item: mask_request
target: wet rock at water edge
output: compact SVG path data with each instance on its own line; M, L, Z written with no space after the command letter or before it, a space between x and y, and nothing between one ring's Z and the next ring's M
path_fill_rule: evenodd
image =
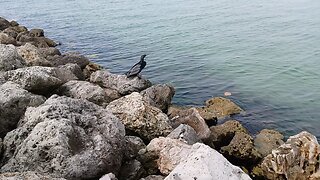
M275 149L284 143L284 136L280 133L278 131L266 129L264 129L260 131L259 134L255 136L254 143L255 147L262 156L263 157L264 157L271 153L273 149Z

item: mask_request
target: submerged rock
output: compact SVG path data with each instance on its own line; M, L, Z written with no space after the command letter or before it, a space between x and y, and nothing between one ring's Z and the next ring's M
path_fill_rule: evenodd
M169 134L172 130L172 128L169 124L169 120L167 116L159 109L155 107L151 106L146 102L144 101L142 96L139 93L135 92L129 95L128 95L116 100L112 101L107 107L109 109L120 119L127 129L138 134L142 138L149 141L154 138L161 136L165 136Z
M8 133L4 140L5 159L9 161L1 168L0 172L13 172L36 171L40 173L49 173L54 177L62 177L68 179L89 179L98 178L106 172L110 172L117 173L120 167L122 159L125 132L124 127L118 119L110 111L85 100L74 99L67 97L61 97L54 95L48 99L45 103L36 108L28 108L23 119L19 123L18 128Z
M171 101L175 93L174 87L166 84L156 84L158 85L154 85L142 91L141 94L146 102L150 103L150 105L154 106L160 109L164 112L167 112L169 105L171 105Z
M320 164L319 160L320 152L320 146L315 136L305 131L304 131L296 135L289 137L286 143L273 150L272 149L272 153L265 157L261 163L261 167L263 171L263 175L265 179L297 179L301 180L314 179L320 179L320 170L319 168Z
M44 58L42 54L39 52L38 48L33 45L29 43L26 43L26 44L17 48L18 54L24 59L28 66L52 66L52 64Z
M271 153L273 149L275 149L284 143L283 138L284 140L284 136L280 133L278 131L266 129L262 129L259 134L255 136L254 143L255 147L262 156L263 157L264 157Z
M20 118L25 112L26 108L32 106L37 106L41 104L45 101L45 98L41 96L37 95L35 95L25 90L19 85L10 81L0 85L0 137L5 137L6 133L14 129L16 126Z
M118 91L120 95L127 95L133 92L139 92L151 86L151 82L145 79L137 77L129 78L126 77L126 75L121 75L113 74L105 70L101 70L95 72L91 74L90 81L99 85L104 88L111 89Z
M24 172L12 172L4 173L0 174L0 179L3 180L65 180L67 179L61 178L54 178L49 175L43 175L37 172L33 171L28 171Z
M170 133L167 137L174 139L177 139L190 145L194 144L201 141L196 132L191 126L184 124L182 124L180 125Z
M210 148L210 147L200 143L196 143L190 148L190 152L188 156L183 159L173 170L165 179L166 180L198 179L201 180L222 179L235 180L247 180L252 179L248 175L243 172L240 168L233 165L225 158L215 150Z
M0 71L6 71L13 70L19 68L25 67L26 65L25 61L24 61L18 53L14 45L6 45L0 44Z

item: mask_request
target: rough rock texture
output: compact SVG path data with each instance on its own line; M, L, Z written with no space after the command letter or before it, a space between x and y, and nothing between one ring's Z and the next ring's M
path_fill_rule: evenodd
M38 48L33 45L29 43L26 43L26 44L17 48L18 54L24 59L28 66L52 66L52 64L44 58L44 56L39 52Z
M49 175L41 175L40 173L33 171L29 171L25 172L14 172L4 173L0 174L0 179L3 180L65 180L67 179L61 178L54 178Z
M25 90L19 85L10 81L0 85L0 137L4 137L6 133L14 129L16 126L20 118L24 113L27 107L32 106L37 106L41 104L45 101L45 98L41 96L37 95L35 95Z
M1 169L0 172L11 172L36 171L42 173L49 173L54 177L62 177L68 179L81 179L98 178L106 172L118 172L120 167L123 154L123 149L125 132L124 127L118 119L108 110L85 100L74 99L67 97L62 97L55 95L48 99L45 103L36 108L28 108L23 119L19 123L18 128L8 133L4 140L5 153L4 154L5 160L9 159Z
M25 67L25 62L18 53L16 49L13 45L6 45L0 44L0 71L4 71L13 70L19 68Z
M166 136L171 132L172 128L169 124L169 120L167 116L159 109L150 105L144 101L142 96L139 93L135 92L131 94L111 102L107 107L109 109L120 119L127 129L136 133L140 135L140 137L146 140L150 140L157 137L162 136Z
M183 158L187 155L191 146L184 143L176 139L175 139L160 137L161 138L156 138L152 140L151 141L147 146L145 149L141 149L139 152L139 158L138 160L142 163L148 174L156 174L159 170L163 173L164 173L168 174L181 160Z
M66 83L61 86L58 90L58 94L67 96L80 99L85 99L96 104L101 105L105 105L114 100L112 97L108 97L104 89L99 86L86 81L78 81L74 80Z
M60 51L56 48L52 47L47 47L49 48L38 48L38 50L42 56L46 58L50 56L54 56L56 55L60 56L61 55Z
M81 67L81 69L85 68L89 63L89 59L84 56L79 54L80 53L67 53L61 56L57 55L46 58L55 66L64 65L70 63L76 64Z
M79 80L85 80L84 75L80 67L76 64L71 64L69 63L64 65L58 66L58 68L64 71L72 72L74 76L75 75ZM68 80L66 81L69 81L69 77L64 78Z
M139 179L142 180L163 180L166 178L164 176L158 175L149 175L149 176Z
M4 30L2 32L8 35L14 39L15 41L15 43L17 43L16 38L18 36L18 32L16 31L14 27L11 27L7 28Z
M226 179L231 180L248 180L251 178L240 169L240 168L233 165L226 159L220 154L216 151L208 146L203 144L197 143L192 146L191 150L192 152L177 166L175 168L164 180L191 180L195 179L202 180L221 179L222 180Z
M210 130L205 121L200 115L198 111L194 108L187 109L175 108L170 107L168 111L168 113L172 127L177 127L181 124L186 124L190 126L196 131L199 138L202 139L207 139L210 135Z
M284 136L279 132L274 130L264 129L255 137L254 142L255 147L262 156L263 157L264 157L271 153L273 149L275 149L284 143L283 138L284 140Z
M242 132L246 133L247 131L238 121L234 120L229 120L222 124L215 126L210 127L210 130L211 132L209 140L207 142L209 145L215 149L219 150L222 146L224 146L228 145L233 138L236 133L238 132Z
M44 37L44 30L42 29L32 29L29 31L29 35L32 37Z
M5 19L1 17L0 18L0 31L1 31L9 27L10 26L10 22Z
M198 110L201 116L206 120L214 120L226 117L231 115L241 113L239 112L244 111L241 108L230 100L222 97L216 97L211 99L210 99L205 102L205 107L198 108Z
M138 160L132 160L123 164L119 173L118 179L121 180L136 180L143 176L144 173L145 175L145 170L143 168L141 164Z
M261 156L255 148L254 146L253 139L249 134L242 132L240 132L235 134L235 135L231 141L228 146L225 146L220 149L223 153L223 154L230 158L234 163L248 166L249 165L254 163L260 159L261 159Z
M142 91L141 94L146 102L150 103L150 105L157 107L163 111L163 112L167 112L168 108L175 93L174 87L170 85L164 84L156 84L158 85L154 85Z
M113 173L109 173L105 175L100 178L99 180L118 180L114 174Z
M84 76L85 74L85 79L90 79L91 74L94 72L99 71L97 70L102 70L103 68L103 67L97 64L91 62L90 61L88 65L86 65L86 66L83 70Z
M167 137L174 139L179 139L179 140L184 142L190 145L194 144L201 141L196 132L191 126L184 124L182 124L180 125L170 133Z
M90 81L99 85L105 88L116 90L122 95L126 95L131 93L134 92L139 92L151 86L151 82L145 79L137 77L129 78L126 77L126 75L121 75L113 74L105 70L101 70L95 72L91 74Z
M124 155L126 159L126 160L130 160L136 158L138 156L138 152L142 149L146 148L146 146L141 138L134 136L126 136L125 139L125 150Z
M274 150L272 150L272 153L265 157L261 165L263 172L264 177L267 179L294 179L305 180L314 178L315 179L320 179L320 172L319 168L320 162L319 163L320 150L320 146L317 141L316 137L309 133L304 131L296 135L289 137L286 143Z
M12 37L6 33L0 32L0 44L8 44L17 45L17 41L13 38L15 37Z
M0 137L0 161L2 158L2 148L3 144L2 143L2 139Z
M15 70L7 71L4 75L5 79L8 81L12 81L19 84L25 89L32 92L43 94L47 94L51 92L66 82L70 80L74 80L79 79L71 72L64 68L48 67L37 66L34 66L30 67L22 68Z

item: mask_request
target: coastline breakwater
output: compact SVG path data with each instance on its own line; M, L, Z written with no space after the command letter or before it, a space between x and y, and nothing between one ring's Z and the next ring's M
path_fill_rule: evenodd
M319 161L320 147L314 135L304 131L285 140L282 134L274 130L264 129L254 137L236 120L230 120L216 126L218 120L246 111L228 99L219 97L208 99L202 107L182 107L173 105L171 101L176 90L169 84L154 84L143 77L128 78L124 75L113 74L78 53L61 53L56 47L60 44L46 37L43 29L28 29L15 22L0 18L0 167L0 179L130 179L271 179L320 179Z

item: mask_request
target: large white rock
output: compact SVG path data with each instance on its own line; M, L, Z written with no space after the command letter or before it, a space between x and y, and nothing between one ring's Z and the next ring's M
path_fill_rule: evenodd
M174 169L164 180L192 180L196 179L201 180L215 180L213 179L222 180L247 180L252 179L248 175L243 172L240 168L233 165L225 158L219 153L215 150L206 145L199 143L197 143L192 146L190 154L184 159Z

